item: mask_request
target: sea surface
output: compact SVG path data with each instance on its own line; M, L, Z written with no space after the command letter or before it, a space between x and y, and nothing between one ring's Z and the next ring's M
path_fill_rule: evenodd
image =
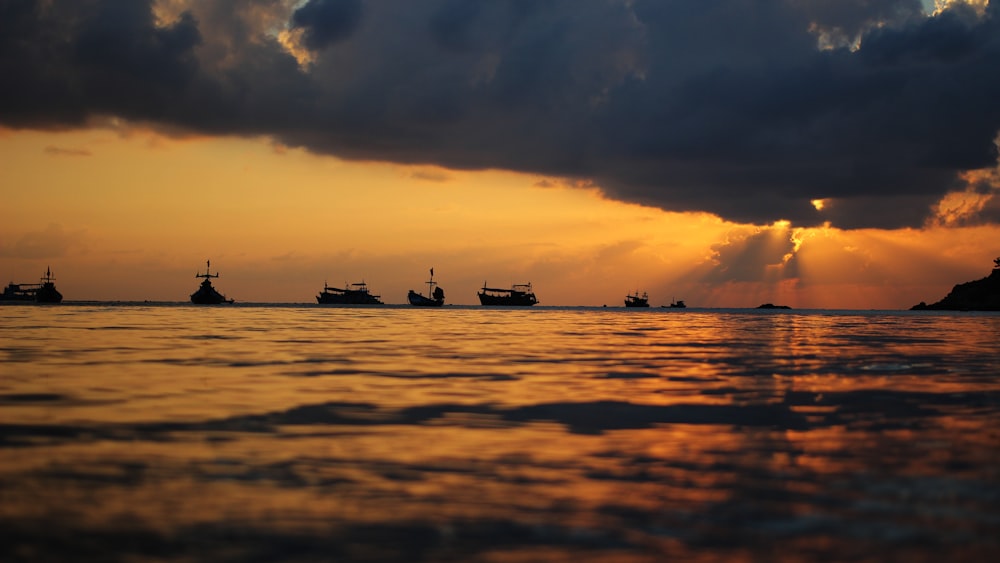
M987 561L1000 551L1000 315L975 313L450 307L439 309L245 305L221 306L66 303L58 306L0 305L0 561L636 561Z

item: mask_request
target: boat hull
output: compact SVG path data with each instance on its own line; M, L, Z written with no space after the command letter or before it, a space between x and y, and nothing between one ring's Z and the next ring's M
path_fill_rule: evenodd
M202 305L208 305L229 304L233 303L233 299L228 299L217 291L206 281L196 292L190 295L190 299L193 304Z
M203 305L209 305L228 304L234 302L221 296L207 296L192 294L191 299L192 304Z
M479 292L478 295L482 306L532 306L538 303L533 293L529 293L508 295L494 295L484 292Z
M52 283L44 283L35 295L35 301L41 303L61 303L63 297L59 290L58 292Z
M410 290L408 294L408 301L410 305L424 307L441 307L444 303L443 299L438 300L429 298Z
M349 290L345 292L336 292L326 291L322 292L316 296L318 304L327 305L382 305L383 303L377 297L365 292L353 291Z

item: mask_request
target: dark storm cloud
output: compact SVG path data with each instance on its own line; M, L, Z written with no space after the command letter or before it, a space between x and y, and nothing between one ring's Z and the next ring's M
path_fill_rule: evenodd
M805 17L815 24L815 28L827 35L826 39L832 44L842 43L849 44L856 40L859 35L875 26L907 24L923 17L923 8L920 0L792 0L791 4L803 13Z
M843 227L921 225L943 193L965 189L960 172L995 166L1000 114L1000 8L995 1L981 16L963 5L932 17L923 13L918 0L703 0L498 0L493 2L381 0L234 0L172 1L190 9L166 24L158 21L150 0L0 0L0 72L7 87L0 89L0 123L15 127L72 127L108 115L204 133L270 135L283 144L346 157L469 168L503 168L593 181L613 197L674 210L707 210L729 219L762 224L785 218L800 226L828 221ZM821 212L809 202L820 197L829 201ZM292 49L284 29L300 42Z
M201 41L197 25L188 14L169 26L157 27L146 3L127 0L85 0L63 1L3 0L0 4L0 73L5 85L0 91L0 118L3 124L18 127L49 127L81 124L93 114L111 114L130 118L168 121L175 118L174 104L184 96L186 87L197 77L198 65L192 50Z
M362 0L309 0L306 4L294 12L292 18L293 27L305 30L305 45L311 49L322 49L348 37L357 27L361 19L362 11Z

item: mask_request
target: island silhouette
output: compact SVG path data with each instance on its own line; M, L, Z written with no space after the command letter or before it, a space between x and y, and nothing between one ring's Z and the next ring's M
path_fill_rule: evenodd
M913 310L938 310L961 311L1000 311L1000 256L994 260L994 268L990 275L984 278L977 280L955 285L949 294L941 300L928 305L924 301L910 308Z

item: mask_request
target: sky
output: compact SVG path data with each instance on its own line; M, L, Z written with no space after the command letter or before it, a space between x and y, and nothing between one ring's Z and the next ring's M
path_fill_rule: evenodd
M542 305L621 305L626 293L647 291L654 306L682 298L693 307L751 307L768 302L803 308L892 309L941 299L954 284L986 276L1000 252L1000 71L1000 4L987 2L899 0L495 0L0 0L0 277L0 281L33 282L50 266L67 300L186 301L209 258L220 291L242 302L311 302L322 287L364 281L388 303L404 303L407 289L422 290L432 266L450 304L476 304L476 288L531 282Z

